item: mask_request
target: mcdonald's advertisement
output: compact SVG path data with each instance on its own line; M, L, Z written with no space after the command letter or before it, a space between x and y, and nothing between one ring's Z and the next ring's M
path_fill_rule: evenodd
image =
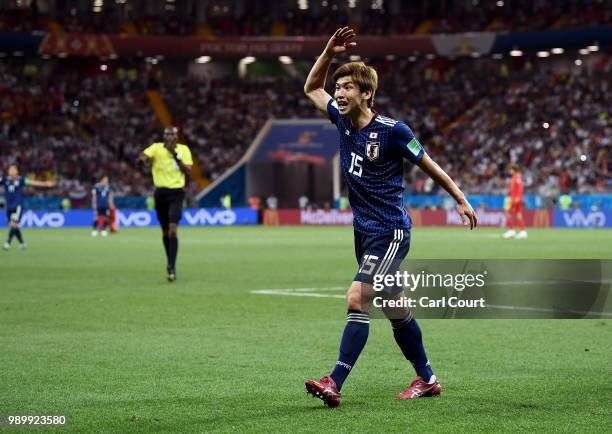
M350 226L353 222L352 212L348 210L326 209L281 209L277 210L265 210L263 217L263 225L343 225ZM592 223L597 225L591 227L601 227L601 218L589 218L589 212L583 211L581 215L586 217L580 219L575 217L571 220L553 219L553 210L543 209L545 210L524 210L523 215L527 227L575 227L578 223L585 227ZM421 210L409 209L408 212L412 221L412 226L462 226L461 219L454 210ZM506 223L506 214L503 210L495 209L477 209L479 227L504 227ZM575 226L562 225L566 220L571 222ZM609 217L608 222L612 221Z

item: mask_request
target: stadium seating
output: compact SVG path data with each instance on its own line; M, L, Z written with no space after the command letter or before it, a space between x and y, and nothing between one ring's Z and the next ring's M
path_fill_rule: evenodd
M68 190L75 198L87 194L92 183L97 181L104 174L110 174L119 195L144 195L150 190L144 177L134 167L135 158L146 144L159 136L161 128L146 100L142 86L126 77L122 82L111 74L85 76L77 72L67 73L56 65L29 60L14 60L0 64L0 111L2 118L2 130L0 134L0 165L5 169L9 163L17 162L23 173L46 178L57 175L61 181L55 193ZM54 73L48 73L54 67Z
M611 100L609 81L610 57L606 52L578 67L571 56L560 56L555 61L502 59L426 60L411 62L405 59L373 62L380 73L381 86L376 95L375 107L378 111L406 121L441 166L471 194L504 194L507 176L505 169L509 162L516 162L525 167L526 192L549 196L565 191L581 193L610 192L610 129L607 102ZM63 73L61 65L18 58L0 64L0 109L2 124L0 131L0 166L18 160L23 172L46 178L54 174L63 180L55 194L68 189L76 198L87 194L91 184L104 173L109 173L120 196L136 196L150 194L150 181L134 164L136 156L150 142L159 139L161 127L145 96L147 70L134 66L130 75L121 68L92 75L86 68L79 72ZM233 79L199 80L180 73L167 74L159 81L160 93L198 161L204 177L214 180L239 159L268 118L309 118L318 116L302 93L303 80L262 76ZM414 194L436 194L436 188L417 171L407 174L407 191Z

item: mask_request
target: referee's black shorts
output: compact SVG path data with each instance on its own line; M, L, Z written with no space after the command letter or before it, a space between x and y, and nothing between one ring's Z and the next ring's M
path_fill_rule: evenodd
M181 188L177 189L161 188L157 188L154 195L156 214L161 226L164 230L168 228L170 223L178 224L182 216L182 206L185 195L185 191Z

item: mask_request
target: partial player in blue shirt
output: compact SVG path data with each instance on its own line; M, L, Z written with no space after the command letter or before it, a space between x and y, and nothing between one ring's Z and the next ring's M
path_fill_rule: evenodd
M26 246L19 225L24 210L23 205L23 190L25 186L42 187L52 187L56 184L51 181L45 181L47 182L32 180L26 177L19 176L18 169L16 165L9 166L7 176L0 176L0 184L3 188L6 202L6 210L7 220L9 224L9 232L7 240L3 246L3 250L9 250L13 237L17 238L19 242L19 246L22 251Z
M375 69L360 62L350 62L339 67L333 74L334 98L324 90L326 77L334 56L356 46L354 31L345 26L336 31L311 70L304 86L305 93L319 111L326 115L338 128L341 169L348 188L349 200L354 216L355 251L358 269L347 294L348 319L340 345L339 357L331 374L318 380L307 380L305 384L309 393L323 400L326 405L333 407L340 405L342 386L365 346L369 332L369 309L376 294L373 290L373 278L394 275L409 250L411 222L403 202L402 180L405 160L416 165L449 193L457 202L457 211L466 225L473 229L477 223L475 212L453 180L430 158L406 123L378 114L373 108L374 98L379 83ZM396 399L410 399L441 394L441 386L433 372L426 354L419 325L408 307L382 309L391 322L395 339L405 357L414 366L417 376L403 393L397 394ZM392 301L405 298L403 288L391 288L384 296Z
M113 200L113 192L109 182L109 177L105 175L101 179L94 187L91 192L92 200L92 206L95 216L93 225L92 236L97 236L99 230L102 236L106 236L108 233L108 228L110 221L110 210L114 207Z

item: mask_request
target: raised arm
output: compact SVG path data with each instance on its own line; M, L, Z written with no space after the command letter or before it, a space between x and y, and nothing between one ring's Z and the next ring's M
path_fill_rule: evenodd
M477 217L474 210L467 200L464 194L446 172L425 153L422 158L417 164L423 171L454 198L457 203L456 209L462 220L464 225L470 224L470 230L477 226Z
M354 31L346 26L338 29L331 37L322 53L318 58L310 71L305 83L304 90L305 94L313 103L316 108L323 113L327 114L327 104L332 97L324 89L327 74L334 56L356 46L356 42L351 42L351 39L355 37Z

